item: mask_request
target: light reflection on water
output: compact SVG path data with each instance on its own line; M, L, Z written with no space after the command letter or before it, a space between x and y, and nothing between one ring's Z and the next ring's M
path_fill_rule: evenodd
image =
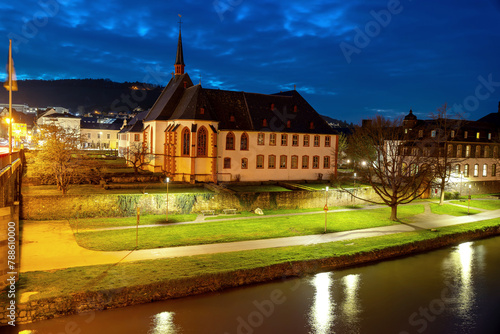
M314 301L310 313L310 319L314 334L324 334L331 333L330 329L335 318L335 306L330 289L333 283L332 277L332 273L319 273L313 278L312 283L315 289Z
M178 331L174 322L174 312L163 312L156 314L153 318L153 322L152 327L148 333L149 334L177 334Z
M357 292L359 288L360 274L351 274L343 277L343 282L345 287L344 291L345 295L345 299L342 305L342 309L343 317L344 321L352 325L356 324L358 321L358 316L360 312L360 305L359 301L357 297Z

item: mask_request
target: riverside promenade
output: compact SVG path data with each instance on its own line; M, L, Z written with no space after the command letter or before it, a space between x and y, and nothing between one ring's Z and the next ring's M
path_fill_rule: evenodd
M80 247L77 243L68 221L64 220L59 221L37 222L30 221L24 223L23 228L21 252L21 272L54 270L75 267L138 261L156 259L219 253L292 246L307 245L349 240L429 229L437 228L492 219L500 217L500 209L488 211L474 208L482 212L477 214L458 217L433 214L430 210L429 203L425 203L425 212L412 217L412 222L395 225L324 234L224 243L127 251L94 251ZM376 208L367 206L367 210ZM203 223L198 219L196 223ZM274 217L269 215L264 217Z

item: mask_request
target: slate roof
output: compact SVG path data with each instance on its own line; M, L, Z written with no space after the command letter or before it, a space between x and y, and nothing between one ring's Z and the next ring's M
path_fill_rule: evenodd
M118 119L111 123L107 123L87 122L81 121L80 124L80 128L83 129L107 130L120 130L123 124L123 120L119 119Z
M125 133L130 132L135 133L139 133L143 132L143 121L145 117L149 114L149 111L144 111L139 113L134 117L133 117L123 129L118 132L121 133Z
M233 130L279 132L332 134L337 133L328 124L307 102L296 90L274 94L263 94L201 88L201 85L193 85L187 73L173 77L143 121L164 120L210 120L219 122L219 130ZM187 89L183 87L185 81Z

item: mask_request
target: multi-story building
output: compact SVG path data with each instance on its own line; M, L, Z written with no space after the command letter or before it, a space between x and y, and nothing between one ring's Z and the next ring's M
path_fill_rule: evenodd
M178 43L174 75L153 106L143 119L142 140L144 146L153 158L148 166L151 171L165 171L173 180L179 181L196 182L287 180L317 180L326 179L332 173L336 174L338 137L335 132L296 90L271 94L262 94L202 88L201 84L194 85L188 74L184 72L184 64L181 33L179 32Z

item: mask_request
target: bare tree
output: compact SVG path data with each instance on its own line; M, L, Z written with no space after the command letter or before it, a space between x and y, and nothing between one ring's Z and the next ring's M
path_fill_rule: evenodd
M462 120L456 115L450 115L450 110L445 102L441 107L437 109L436 113L431 114L432 121L429 123L431 127L431 136L424 140L427 152L427 156L429 160L429 164L432 168L433 179L433 183L440 191L440 199L439 206L444 204L445 190L453 173L453 166L464 160L461 155L461 151L457 152L456 146L453 143L457 137L457 134L462 124Z
M124 150L124 156L126 163L131 165L134 169L134 173L138 175L140 168L141 170L143 166L147 166L151 161L154 156L148 152L147 146L142 143L138 142L137 143L133 143L128 147Z
M380 198L380 202L359 197L347 189L355 197L369 202L388 205L391 209L390 220L397 221L397 207L401 204L406 204L421 196L429 188L429 169L419 151L419 141L414 138L413 133L404 131L401 118L393 121L377 116L356 129L351 139L349 146L354 158L361 163L357 172L362 182L369 183Z
M85 157L80 149L82 141L79 130L74 128L67 128L52 124L40 126L36 135L34 138L35 148L33 155L29 162L28 167L33 175L41 178L45 177L54 180L57 187L64 194L66 194L71 184L79 183L88 179L92 173L91 169L96 165L93 163L89 163L89 159Z

